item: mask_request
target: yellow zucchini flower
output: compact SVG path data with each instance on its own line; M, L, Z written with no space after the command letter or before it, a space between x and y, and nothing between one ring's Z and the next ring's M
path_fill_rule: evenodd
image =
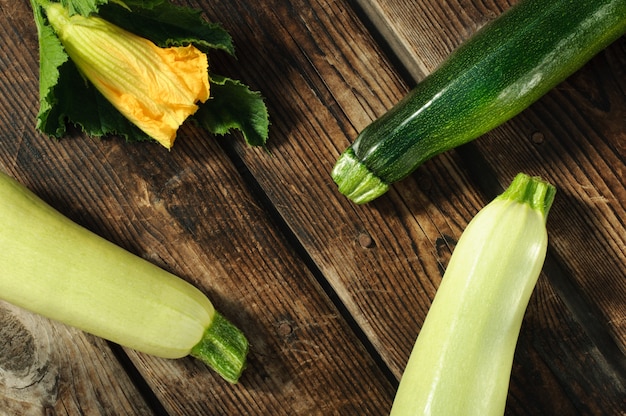
M176 133L181 124L198 109L197 102L205 102L209 97L208 59L206 55L193 46L161 48L145 38L140 37L96 16L69 15L68 11L58 3L50 3L46 8L47 17L69 56L79 70L116 109L139 128L167 148L171 148L176 137Z

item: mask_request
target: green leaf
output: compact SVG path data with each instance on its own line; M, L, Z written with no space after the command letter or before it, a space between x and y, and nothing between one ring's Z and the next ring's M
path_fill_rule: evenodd
M70 15L76 14L80 14L86 16L93 13L97 13L99 6L108 2L108 0L60 0L60 2L70 13Z
M252 146L265 146L268 137L269 121L268 112L262 97L258 92L251 91L247 86L238 81L217 75L211 75L211 98L202 105L194 117L204 128L215 134L225 134L234 129L240 130L248 144Z
M39 83L40 107L37 119L37 127L41 129L47 122L49 115L57 101L53 93L53 90L57 83L59 78L59 67L65 63L69 59L62 46L51 27L47 25L40 6L33 0L31 0L34 14L34 18L38 33L40 56L40 78ZM46 129L45 133L56 135L56 131L53 133Z
M153 140L128 120L118 111L83 77L68 56L59 40L45 17L42 7L49 0L31 0L36 26L38 31L40 52L40 107L37 119L37 127L42 133L58 138L66 135L68 122L78 126L88 135L98 137L110 134L120 135L130 141ZM214 49L222 50L234 56L234 47L230 35L218 24L205 21L199 11L190 8L175 6L165 0L60 0L71 12L86 15L97 13L103 18L153 42L162 47L183 45L192 43L206 53ZM215 134L225 134L234 129L241 130L247 143L254 146L266 145L269 124L267 111L261 94L251 91L244 83L215 75L211 80L211 97L207 103L201 106L195 117L203 127Z
M123 28L152 41L161 47L172 46L178 46L191 43L205 52L211 49L221 49L234 56L234 48L231 36L224 30L220 24L208 22L203 19L199 11L194 9L176 6L164 0L126 0L123 7L117 4L111 3L100 8L99 16Z

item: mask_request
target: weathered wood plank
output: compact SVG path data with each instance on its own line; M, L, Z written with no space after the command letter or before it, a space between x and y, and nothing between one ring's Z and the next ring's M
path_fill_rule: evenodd
M478 186L484 180L464 170L468 164L460 152L450 152L431 161L381 199L365 207L354 207L338 197L328 176L335 158L363 126L363 113L370 119L389 108L389 101L406 93L408 87L400 82L376 45L361 45L370 42L349 8L333 2L334 14L329 17L325 5L317 2L294 2L259 6L238 6L218 14L228 16L228 28L266 26L276 31L242 31L239 43L244 49L239 70L248 79L257 81L263 90L270 91L269 103L273 114L277 114L274 133L290 138L271 145L272 157L253 158L240 146L237 150L291 229L367 334L395 375L399 376L454 244L467 222L489 198L483 197ZM541 353L534 344L522 337L520 357L542 357L528 361L517 357L512 388L515 393L507 410L510 414L549 414L552 409L568 409L585 414L584 403L598 399L597 408L612 412L621 405L624 385L601 353L589 360L587 350L595 348L572 313L549 285L541 285L538 291L551 315L564 317L561 321L549 319L531 324L551 328L541 332L545 343L559 345L563 339L581 337L579 343L565 344L565 364L558 364L564 357ZM423 29L412 34L430 46L419 51L439 60L412 59L428 73L457 45L490 18L509 6L503 2L473 5L469 13L456 2L395 3L381 2L376 10L392 8L396 12L421 22L408 25L399 15L389 19L388 31L396 31L394 24L406 24L406 30ZM508 168L495 170L500 187L514 176L513 168L536 174L536 164L523 169L517 153L495 151L489 165L494 168L497 164ZM553 388L548 391L525 386L526 380L538 378L553 386L587 385L590 389ZM462 16L450 26L433 20L428 13L411 13L417 6L444 16ZM591 388L594 377L608 380L601 397ZM338 55L347 64L340 72L328 62L337 62ZM259 65L275 76L254 75ZM356 122L347 123L341 119L355 114L361 114ZM274 39L281 38L288 21L289 37L281 43ZM326 37L340 28L344 30L329 43ZM571 372L552 373L555 368L569 368ZM265 46L262 51L255 51L255 41ZM529 313L536 314L537 303L532 303ZM563 202L559 202L554 211L563 210ZM221 3L219 10L226 10L227 4ZM272 59L280 59L280 65L274 65ZM300 85L310 85L309 92ZM400 43L407 41L397 34ZM619 267L614 276L621 276Z
M414 197L419 209L412 211L388 198L369 206L356 207L338 195L329 173L339 153L365 124L400 97L403 91L396 74L373 44L353 12L339 2L333 3L339 10L330 15L324 3L297 2L290 5L283 2L254 6L223 2L212 14L228 16L224 24L232 30L238 27L272 27L276 31L244 32L250 35L238 40L241 64L237 69L243 78L265 83L271 113L276 117L273 123L275 141L269 144L271 155L253 158L243 147L241 155L265 191L333 287L371 335L374 327L387 324L405 314L399 321L408 320L414 313L400 310L388 311L388 307L395 308L400 294L425 313L440 276L440 265L431 257L438 249L437 241L443 236L460 233L457 208L466 213L481 205L474 192L465 192L465 177L446 159L431 172L437 183L431 186L428 181L416 186ZM394 372L399 373L396 354L400 353L393 327L371 337L375 345L383 351ZM404 290L414 285L417 272L436 282L424 281L421 291ZM254 69L260 66L277 76L256 75ZM345 61L341 72L327 62ZM287 39L279 30L287 24L291 25ZM254 49L258 42L264 45L262 52ZM340 34L329 39L329 33L340 30ZM431 203L431 197L441 203L441 207ZM358 244L370 238L372 243ZM249 15L255 19L239 20ZM357 122L351 119L354 114L358 115ZM413 343L408 340L405 350Z
M38 136L33 129L37 92L37 59L35 34L27 4L0 4L10 23L0 29L3 42L0 82L0 165L70 217L115 242L196 284L214 300L217 307L247 332L252 344L250 365L239 385L230 386L193 359L170 361L126 351L169 414L385 414L393 395L393 384L349 326L353 318L384 363L398 379L458 237L469 220L491 197L482 193L482 179L463 151L453 151L432 160L378 201L357 208L338 194L328 174L336 158L364 126L403 96L412 81L405 82L347 1L275 1L253 4L232 1L208 2L187 2L204 10L211 20L222 22L235 39L238 61L218 54L211 61L217 72L243 79L266 95L273 120L269 154L220 139L222 148L210 137L186 126L170 154L150 144L128 145L116 139L97 141L78 136L57 143ZM579 138L582 148L564 162L557 155L570 150L560 138L561 107L544 102L552 112L530 112L472 146L496 175L488 180L504 185L521 166L556 180L566 198L556 204L550 219L554 263L586 302L598 306L605 316L612 316L613 339L623 336L623 307L584 275L603 276L605 284L622 263L607 257L619 251L624 195L620 167L610 177L601 164L624 164L616 122L582 121L572 116L566 130L593 131L591 143ZM588 337L568 299L555 289L553 273L541 278L527 314L515 362L507 414L616 414L624 393L623 381L594 339ZM371 3L377 22L386 22L384 33L404 63L414 63L416 81L433 69L459 43L490 18L505 9L511 2L446 2L426 1L390 8L394 2ZM604 54L610 65L598 73L585 69L576 90L584 92L610 74L609 88L577 115L613 119L624 106L617 95L623 88L623 45ZM99 383L100 371L110 372L108 362L84 363L86 370L61 377L61 382L80 392ZM83 354L102 354L106 344L87 336L77 347ZM500 153L513 133L519 132L523 145ZM91 409L98 405L76 393L70 403ZM547 101L579 103L576 93L564 102L558 89ZM73 335L51 344L60 349L82 334L70 331ZM550 153L540 166L535 157L537 146ZM119 399L115 394L99 396L97 404ZM596 259L609 262L597 272L592 266ZM571 172L586 186L581 188L569 178ZM0 388L0 400L7 400L11 392ZM573 169L578 162L593 175ZM123 401L132 409L136 394ZM598 148L586 162L581 155ZM579 237L592 235L589 247ZM597 138L611 137L597 148ZM568 212L570 202L575 204L573 218ZM389 10L399 11L400 16L388 17ZM45 321L43 334L52 330ZM140 406L126 413L141 413ZM597 198L610 196L610 203ZM344 305L334 306L335 297Z
M246 185L236 168L213 138L190 127L182 131L171 153L153 144L128 145L117 139L95 140L78 135L58 142L37 135L33 128L37 99L37 54L14 59L15 70L1 76L0 119L0 167L17 178L66 215L112 241L187 279L207 293L221 311L244 330L252 343L249 367L238 385L231 386L194 359L170 361L158 359L129 351L129 355L166 410L174 415L207 414L382 414L389 408L394 388L329 298L315 276L289 245L276 222ZM36 51L35 28L28 23L28 4L17 4L16 38L2 31L3 43L12 56L18 56L24 42ZM73 379L77 389L88 389L100 370L98 364ZM266 157L264 150L247 150L256 157ZM60 349L73 338L56 340ZM103 396L104 401L114 402L118 398Z

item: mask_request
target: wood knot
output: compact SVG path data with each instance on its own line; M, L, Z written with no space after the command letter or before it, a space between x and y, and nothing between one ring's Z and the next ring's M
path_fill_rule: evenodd
M53 409L53 404L57 401L59 391L58 384L60 377L54 359L58 354L50 347L45 318L32 314L6 302L0 300L0 390L5 398L22 403L40 403ZM49 414L47 409L43 414ZM21 411L15 414L23 414Z
M545 137L543 133L539 132L534 132L531 136L531 141L536 144L542 144L544 141Z
M358 244L363 248L371 248L375 247L375 243L371 235L366 232L362 232L357 236Z
M281 322L278 326L277 333L282 337L287 337L293 333L293 328L291 324L287 322Z
M0 308L0 369L14 373L18 373L27 370L34 364L36 357L36 348L33 336L23 324L12 314L4 308Z

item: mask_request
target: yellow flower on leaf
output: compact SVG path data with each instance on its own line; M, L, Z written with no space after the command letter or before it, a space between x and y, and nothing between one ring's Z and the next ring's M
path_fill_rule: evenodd
M197 102L205 102L210 96L207 55L193 46L161 48L150 41L127 31L105 20L95 16L70 15L64 7L57 3L51 3L46 8L47 17L69 56L81 72L120 113L147 134L169 149L173 145L178 127L198 109Z

